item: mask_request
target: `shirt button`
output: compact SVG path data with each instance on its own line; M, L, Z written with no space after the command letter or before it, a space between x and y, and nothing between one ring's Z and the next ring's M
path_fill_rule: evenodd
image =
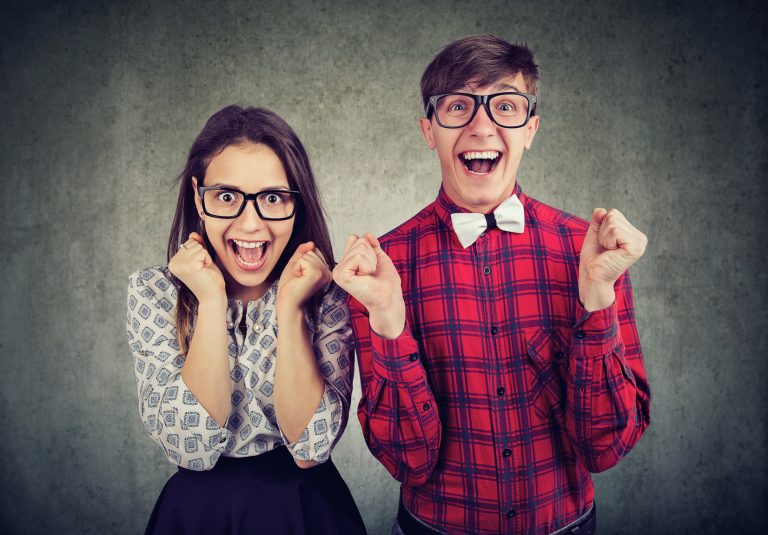
M234 328L234 323L230 321L228 322L227 323L227 328L230 330Z
M424 403L422 408L423 408L424 411L426 411L430 408L430 404L428 403Z
M495 326L492 326L490 330L490 333L493 335L497 334L498 330L499 329Z
M413 362L417 360L418 360L419 357L417 353L414 353L409 356L409 360Z
M516 511L512 509L509 509L506 513L506 517L510 519L514 517L516 515Z
M504 386L500 386L499 388L498 386L497 392L498 396L503 396L505 392L505 388Z
M564 358L564 354L563 352L558 350L555 354L555 358L558 360L562 360Z
M585 336L585 332L580 330L575 333L575 338L579 339L583 339Z
M511 456L512 453L511 449L507 449L509 448L505 449L504 448L503 453L502 451L504 457L508 457Z
M491 272L491 268L487 266L483 268L483 272L485 275L489 275Z

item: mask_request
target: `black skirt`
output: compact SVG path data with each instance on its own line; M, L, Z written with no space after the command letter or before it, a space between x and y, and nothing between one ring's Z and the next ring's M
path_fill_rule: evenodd
M215 466L209 471L194 471L182 468L167 481L155 505L146 529L147 534L319 534L365 534L365 528L360 514L348 488L331 460L308 469L299 468L286 448L281 446L265 454L244 458L220 457Z

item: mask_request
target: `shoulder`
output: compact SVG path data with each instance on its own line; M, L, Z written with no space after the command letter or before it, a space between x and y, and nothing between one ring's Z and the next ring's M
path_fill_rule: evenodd
M318 319L319 326L323 326L327 328L331 328L348 321L349 313L347 302L347 298L348 294L334 282L331 282L324 290L319 312Z
M177 291L176 287L177 283L175 277L171 274L166 265L160 265L156 266L142 268L134 272L129 275L128 285L129 305L133 300L146 301L152 301L167 311L171 311L177 300Z
M570 240L574 246L579 247L579 249L590 223L582 218L528 196L527 195L524 204L527 218L531 226L541 233L562 239Z
M388 254L390 250L411 242L411 240L417 239L426 231L432 231L435 224L434 207L435 202L432 202L417 213L401 224L378 238L382 247Z

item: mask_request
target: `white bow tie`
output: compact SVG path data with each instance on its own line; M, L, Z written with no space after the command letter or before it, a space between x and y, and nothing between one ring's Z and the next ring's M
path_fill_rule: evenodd
M492 214L464 213L455 213L451 214L453 228L460 242L465 249L474 243L478 237L486 231L496 227L504 231L518 233L522 233L524 229L524 211L523 206L515 193L496 208Z

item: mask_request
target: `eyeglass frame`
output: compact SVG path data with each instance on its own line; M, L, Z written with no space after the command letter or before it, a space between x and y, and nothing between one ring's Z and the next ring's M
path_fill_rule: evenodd
M301 194L300 191L279 189L267 189L254 193L248 194L235 188L219 186L204 186L200 185L196 188L201 201L202 207L205 214L211 217L223 219L235 219L241 215L248 201L252 200L257 213L262 220L269 221L281 221L293 218L296 214ZM243 200L237 213L231 216L223 216L212 214L206 209L204 195L207 190L222 190L236 192L243 195ZM282 218L263 217L257 201L258 196L269 193L288 193L296 195L296 202L290 215Z
M527 125L531 117L535 115L534 111L537 100L537 96L528 93L504 91L502 92L484 95L479 95L461 92L453 92L430 96L425 111L425 116L429 118L430 107L434 113L436 121L440 127L451 129L462 128L471 123L480 108L480 105L484 105L489 118L491 119L493 123L501 127L510 129L521 128ZM491 112L489 102L491 99L500 95L519 95L525 97L528 102L528 107L526 119L521 125L515 126L506 126L499 123ZM459 126L446 126L440 120L436 109L437 101L441 98L450 95L458 95L470 97L474 100L474 108L470 117L467 122Z

